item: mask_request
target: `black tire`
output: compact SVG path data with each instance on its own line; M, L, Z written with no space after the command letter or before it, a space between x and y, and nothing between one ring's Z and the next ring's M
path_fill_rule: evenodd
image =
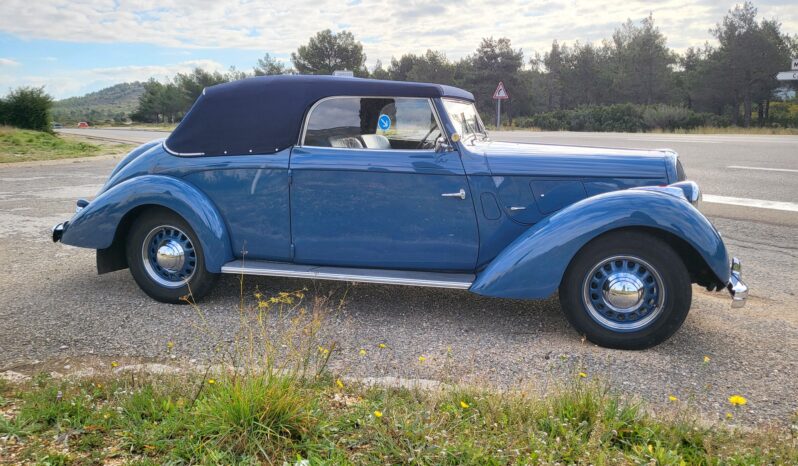
M679 255L664 241L652 235L634 231L624 231L605 235L594 240L581 249L567 268L559 290L560 302L566 317L574 328L592 342L608 348L635 350L650 348L668 339L681 327L690 309L692 294L690 275ZM631 302L640 303L623 307ZM620 302L620 307L611 306Z
M145 211L136 219L128 233L126 248L127 261L132 275L141 289L152 298L165 303L186 304L184 297L194 300L198 300L211 291L219 275L208 272L205 266L202 247L195 233L188 223L179 216L167 209L153 208ZM148 260L145 252L157 250L158 244L164 244L171 239L179 246L183 259L173 274L170 268L162 268L158 260ZM145 241L150 245L147 251L143 250Z

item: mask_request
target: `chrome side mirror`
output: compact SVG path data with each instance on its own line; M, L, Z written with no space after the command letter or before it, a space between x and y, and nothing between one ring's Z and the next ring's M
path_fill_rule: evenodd
M434 148L435 152L449 152L455 149L449 143L445 136L439 136L435 141Z

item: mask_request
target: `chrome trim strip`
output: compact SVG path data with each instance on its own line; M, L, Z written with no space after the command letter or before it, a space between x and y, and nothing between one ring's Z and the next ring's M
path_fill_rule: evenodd
M302 265L261 261L253 261L247 262L236 260L223 265L221 272L228 274L237 274L299 278L384 284L457 289L469 289L476 277L472 274L464 274L394 270L335 267Z
M192 153L181 153L171 150L166 144L166 143L165 139L162 143L163 148L169 153L172 155L179 156L203 156L206 154L202 152Z

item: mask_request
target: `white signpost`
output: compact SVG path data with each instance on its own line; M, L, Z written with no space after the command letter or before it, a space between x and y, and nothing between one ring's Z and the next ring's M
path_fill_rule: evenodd
M791 62L791 67L792 71L787 71L777 73L776 79L780 81L791 81L798 80L798 58L793 58Z
M503 82L500 81L493 95L493 99L497 101L496 124L497 130L500 126L501 112L501 101L509 99L509 96L504 86Z

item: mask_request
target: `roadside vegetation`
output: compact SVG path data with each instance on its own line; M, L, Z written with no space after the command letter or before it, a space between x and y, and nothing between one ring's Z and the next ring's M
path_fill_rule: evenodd
M798 124L798 103L777 102L772 104L773 122L772 126L741 128L732 126L729 118L710 113L699 113L684 107L661 104L656 105L617 104L606 106L584 106L573 109L542 113L527 117L518 118L513 121L513 126L519 128L529 128L550 131L630 132L672 132L705 134L710 133L781 134L798 134L798 128L792 128L793 120Z
M27 87L21 87L11 91L5 96L0 99L0 126L13 126L19 128L48 132L52 131L50 111L53 103L52 97L45 92L43 88Z
M175 372L146 372L139 366L108 361L104 368L74 379L56 379L44 374L22 383L0 383L0 457L11 463L52 464L325 464L746 464L795 464L798 460L798 432L783 427L735 428L745 398L738 395L723 401L729 411L725 420L711 425L691 413L689 403L672 398L669 408L654 411L643 403L609 390L599 379L583 372L574 373L570 381L543 394L523 386L501 392L450 383L433 387L362 384L330 369L330 362L341 349L324 335L325 320L342 306L344 297L306 298L304 291L283 292L268 296L256 291L252 296L242 296L238 309L241 323L232 336L216 334L200 307L192 304L197 315L196 326L215 358L208 365ZM179 343L164 342L165 355L179 355ZM386 345L376 342L358 352L391 351ZM431 364L424 355L411 364Z
M196 69L163 82L152 80L146 83L136 111L129 116L136 122L178 122L205 87L255 75L306 74L330 75L337 70L351 70L356 77L449 84L473 92L479 110L486 123L495 123L496 104L491 96L501 80L511 98L502 104L502 125L576 131L660 131L691 130L698 127L733 128L737 127L798 128L798 106L794 83L776 81L775 74L789 67L791 57L798 56L798 37L782 31L781 24L776 19L760 18L754 3L746 2L731 9L711 31L712 41L701 47L693 47L681 52L670 49L653 16L621 24L610 37L600 42L552 43L550 49L530 54L513 47L510 37L484 38L473 53L457 60L449 60L444 51L433 50L394 57L384 65L379 61L369 70L362 44L348 30L335 33L328 30L318 32L291 54L291 63L279 61L267 52L249 72L233 69L223 73ZM639 114L630 119L629 111Z
M125 144L107 143L95 144L83 141L80 137L62 136L47 132L27 130L0 126L0 163L52 160L93 156L107 154L123 153L130 149L131 145Z
M232 68L224 72L199 68L159 81L121 83L96 92L55 102L39 88L19 88L0 101L0 124L48 131L51 113L58 123L72 125L84 120L92 126L129 124L157 124L171 129L183 118L205 87L255 76L293 74L331 75L334 71L349 70L358 78L428 82L453 85L472 92L481 115L488 124L496 122L496 106L491 94L501 80L511 98L502 104L501 127L578 131L750 133L749 128L768 128L754 134L795 134L783 128L798 128L798 101L795 82L777 82L775 75L789 66L791 57L798 56L798 36L783 31L777 19L759 17L754 3L747 1L731 9L710 32L712 38L702 47L692 47L680 52L671 49L652 16L620 24L611 36L602 41L563 43L554 40L549 49L530 53L514 47L509 37L483 38L472 54L453 61L441 50L407 53L367 68L363 45L350 31L318 31L285 62L266 52L249 71ZM32 98L39 100L38 111L23 113L12 111L12 101Z
M5 385L2 390L0 429L0 455L12 463L59 464L102 464L113 460L135 464L431 464L661 464L797 464L798 450L795 434L783 429L740 430L728 425L706 426L685 410L651 415L645 406L608 391L598 383L577 380L542 399L519 391L498 394L467 387L432 390L367 386L341 381L329 375L303 379L291 374L208 375L184 378L131 373L110 373L78 381L53 380L43 375L25 385Z

